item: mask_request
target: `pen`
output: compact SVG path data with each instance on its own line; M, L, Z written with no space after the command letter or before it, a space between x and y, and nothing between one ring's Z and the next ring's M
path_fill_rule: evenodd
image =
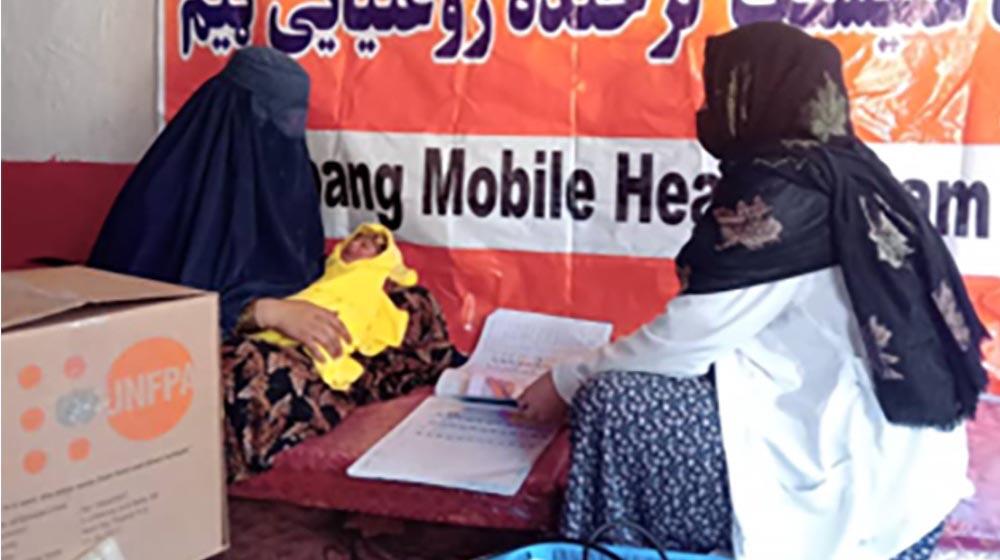
M464 396L459 399L468 402L495 405L500 406L517 408L517 401L514 399L500 399L466 396Z

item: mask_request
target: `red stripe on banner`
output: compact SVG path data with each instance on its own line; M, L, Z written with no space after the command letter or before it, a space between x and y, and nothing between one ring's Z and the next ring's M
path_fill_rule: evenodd
M495 309L503 307L614 322L616 337L631 332L660 313L667 301L679 291L672 260L487 250L447 249L400 243L407 262L421 274L421 283L433 291L445 313L453 340L463 353L472 350L484 319ZM1000 278L966 276L965 281L978 312L995 339L1000 334ZM983 345L984 357L991 371L991 392L1000 396L1000 341L994 340Z
M4 270L28 266L32 258L53 257L80 262L87 257L107 213L134 165L75 162L26 162L4 161L0 165L0 179L2 185L2 266Z
M659 313L670 297L679 291L672 260L600 256L596 255L485 250L449 249L401 243L407 263L419 272L422 284L432 290L444 309L454 341L461 350L468 351L473 347L485 317L498 308L509 308L546 313L569 315L580 318L615 322L615 335L633 330Z
M989 392L994 395L1000 396L1000 278L992 277L977 277L965 276L964 279L971 298L981 319L993 338L983 345L983 354L990 378Z

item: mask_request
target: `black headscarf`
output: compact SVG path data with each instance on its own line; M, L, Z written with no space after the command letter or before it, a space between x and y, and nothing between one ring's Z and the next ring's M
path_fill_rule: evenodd
M224 330L230 331L244 305L259 297L282 297L302 289L322 273L324 241L319 200L304 137L310 78L298 64L277 50L255 47L238 51L223 70L204 84L171 121L139 163L119 195L105 223L89 262L91 266L219 292L221 299L220 321Z
M713 206L676 259L685 293L711 293L775 281L836 265L841 268L874 374L873 381L883 413L893 423L947 428L973 415L986 377L980 358L980 344L987 335L970 302L959 272L942 240L911 197L874 153L853 135L838 49L831 44L779 23L752 24L707 40L704 71L706 102L697 118L699 142L720 161L722 178L714 194Z

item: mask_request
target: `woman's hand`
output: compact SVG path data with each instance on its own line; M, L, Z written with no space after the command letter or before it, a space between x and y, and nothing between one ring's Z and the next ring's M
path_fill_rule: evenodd
M556 390L552 377L552 372L548 371L527 387L518 399L519 416L527 421L544 424L553 424L562 422L566 416L567 406Z
M322 348L334 359L342 354L342 342L348 343L352 341L350 334L339 318L336 312L330 311L309 302L266 298L257 301L254 308L255 320L262 329L271 329L276 330L306 346L312 353L314 358L324 361Z

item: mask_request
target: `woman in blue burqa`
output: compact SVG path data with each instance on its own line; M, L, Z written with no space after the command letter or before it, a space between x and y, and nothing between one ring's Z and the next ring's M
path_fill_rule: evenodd
M89 261L93 267L219 292L228 469L230 481L267 469L280 451L332 429L348 412L359 405L404 394L416 386L432 384L452 359L452 347L440 308L426 288L386 284L386 292L410 317L403 344L372 357L354 355L366 371L347 391L334 391L320 379L305 348L323 347L333 356L339 355L341 342L350 336L336 314L307 302L281 299L305 288L324 272L324 239L317 179L310 162L305 136L310 80L298 63L272 48L252 47L237 52L224 69L201 87L168 124L127 181L108 216ZM296 347L279 347L249 336L271 328L302 344Z

